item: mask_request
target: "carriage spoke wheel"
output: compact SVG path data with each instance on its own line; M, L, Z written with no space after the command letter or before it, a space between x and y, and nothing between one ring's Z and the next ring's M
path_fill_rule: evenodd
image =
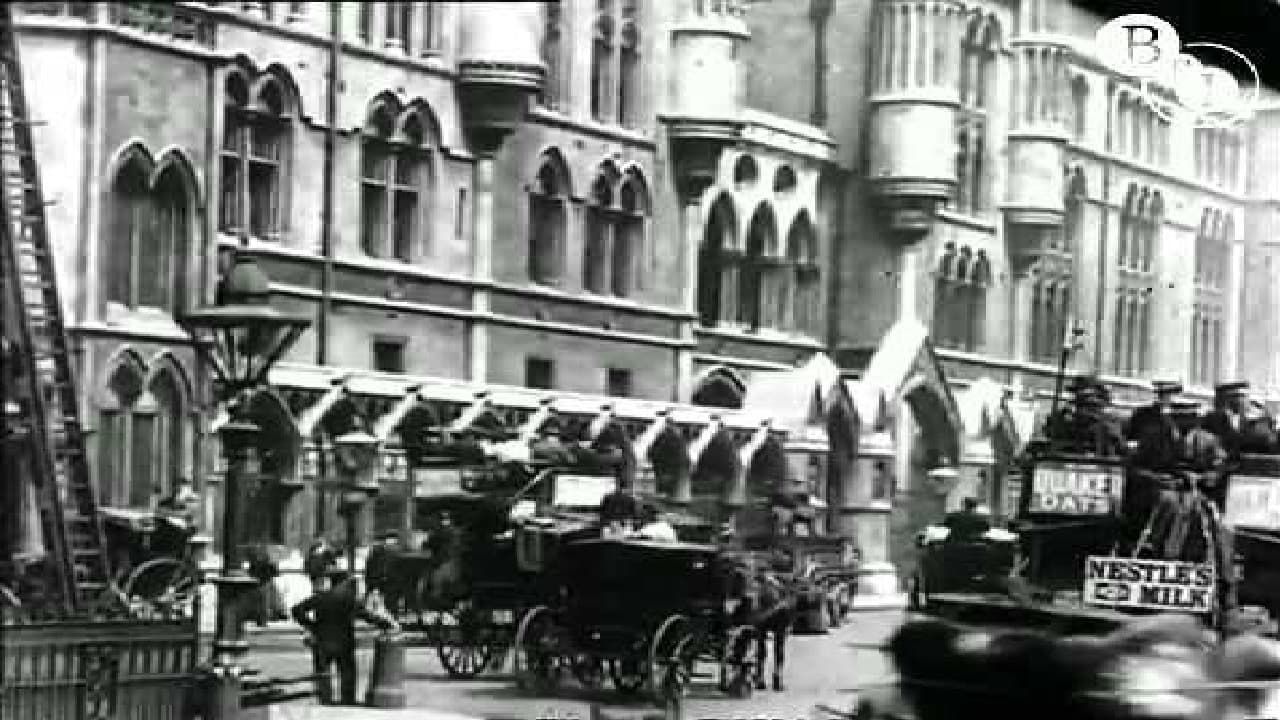
M608 671L614 687L623 694L632 695L638 693L643 687L647 679L644 661L638 657L627 657L619 659L609 659L608 664Z
M463 606L454 610L441 613L441 619L448 617L455 621L451 627L442 627L438 636L437 655L449 676L458 679L471 679L482 673L489 665L493 656L493 649L483 613Z
M121 585L121 592L130 606L139 609L142 614L149 617L190 617L194 616L197 581L194 568L187 562L171 558L156 558L143 563L131 571Z
M513 668L517 686L522 690L542 694L553 689L558 679L554 643L555 624L550 612L545 606L538 606L528 611L522 618L513 642Z
M720 670L721 690L734 698L741 699L749 698L752 693L754 679L758 674L757 667L760 662L757 651L756 630L749 626L737 626L730 629L726 636Z
M662 693L661 684L667 676L669 669L683 663L685 659L677 651L689 633L690 625L688 618L677 614L667 618L656 631L650 644L648 662L648 678L653 685L648 690L658 698Z

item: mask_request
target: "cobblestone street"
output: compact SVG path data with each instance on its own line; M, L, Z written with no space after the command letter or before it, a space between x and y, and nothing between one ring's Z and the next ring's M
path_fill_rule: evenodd
M897 611L855 613L843 626L823 635L796 635L790 643L785 692L758 691L748 700L734 700L724 697L706 680L695 682L686 705L686 718L808 718L817 704L848 708L855 687L879 684L893 677L886 658L873 647L883 642L904 617ZM610 710L653 710L644 703L625 704L610 690L588 693L569 682L553 697L532 697L521 694L505 671L473 681L448 680L432 649L411 649L407 660L409 706L490 719L588 718L593 701ZM287 647L289 641L276 637L258 640L248 659L251 666L272 677L296 677L309 672L309 656L300 646L295 650ZM362 689L370 663L371 652L366 649L359 655Z

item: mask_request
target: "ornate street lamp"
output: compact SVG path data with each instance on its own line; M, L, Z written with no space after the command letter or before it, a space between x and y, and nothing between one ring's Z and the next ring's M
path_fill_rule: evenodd
M217 616L206 718L213 720L233 720L239 717L242 669L238 662L249 647L244 639L240 610L242 594L258 583L246 573L239 543L239 527L243 505L242 484L251 478L253 457L259 428L247 419L253 392L267 385L268 372L310 324L310 319L270 307L270 280L251 258L239 253L219 286L215 305L193 311L180 320L194 341L198 352L214 374L216 399L227 404L229 421L218 430L228 465L225 475L222 538L223 561L221 575L213 580L217 587Z
M338 463L344 475L340 506L340 510L345 522L345 531L348 572L355 573L355 554L357 543L357 518L368 500L379 493L379 486L370 471L378 455L380 441L365 430L362 422L356 416L352 429L334 439Z

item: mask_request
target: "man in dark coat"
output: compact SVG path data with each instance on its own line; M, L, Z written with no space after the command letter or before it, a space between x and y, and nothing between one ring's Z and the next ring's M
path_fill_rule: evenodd
M962 500L962 510L948 513L943 524L952 531L952 537L958 541L967 541L980 537L990 529L990 522L978 512L979 502L977 498L969 497Z
M1241 451L1244 438L1247 396L1249 385L1242 380L1218 384L1215 388L1214 408L1205 419L1204 424L1205 429L1217 436L1222 445L1230 456L1237 457Z
M1110 456L1121 456L1125 451L1124 437L1107 416L1106 409L1110 402L1110 392L1104 383L1096 377L1076 377L1069 388L1073 396L1069 406L1060 409L1045 422L1045 434L1056 446L1069 451Z
M389 612L398 612L400 600L403 594L400 590L401 583L395 573L395 568L399 547L399 534L393 530L383 534L375 545L370 550L365 562L365 570L366 586L368 593L376 592L382 595L383 601Z
M1137 451L1133 461L1140 467L1155 470L1165 469L1173 463L1179 448L1180 433L1173 417L1172 408L1175 396L1184 391L1181 383L1170 381L1157 381L1153 383L1156 396L1155 402L1139 408L1133 412L1125 429L1126 439L1137 443Z
M355 705L357 680L355 622L359 619L383 629L397 629L394 619L373 615L359 601L355 580L346 571L336 570L330 574L332 584L329 590L314 594L292 608L293 619L309 633L308 642L312 651L314 673L322 678L317 679L317 694L320 702L327 705L333 703L333 688L328 674L332 665L336 666L340 680L340 705Z

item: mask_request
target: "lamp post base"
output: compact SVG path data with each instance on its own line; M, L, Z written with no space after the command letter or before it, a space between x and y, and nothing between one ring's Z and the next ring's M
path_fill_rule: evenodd
M249 649L241 621L241 608L244 596L258 584L256 580L241 573L232 572L213 579L218 594L217 625L212 650L212 660L205 674L204 691L206 720L240 720L243 668L240 662Z

